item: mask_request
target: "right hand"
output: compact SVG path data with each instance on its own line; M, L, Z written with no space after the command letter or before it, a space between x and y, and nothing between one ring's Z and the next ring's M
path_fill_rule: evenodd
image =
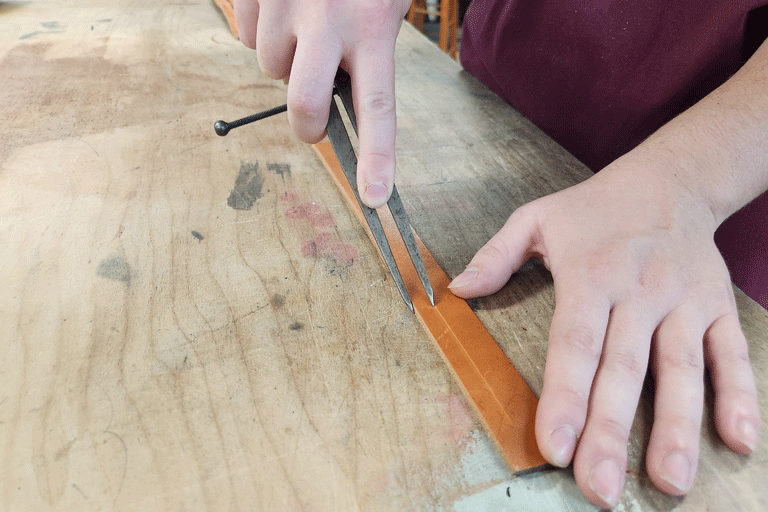
M257 58L262 72L268 77L279 80L288 79L288 119L297 136L304 142L315 143L324 137L327 124L335 74L339 64L350 73L359 134L358 188L362 199L369 207L376 208L387 202L392 190L395 167L395 131L394 50L396 38L404 18L411 4L411 0L349 0L329 1L307 0L235 0L234 9L240 39L248 47L257 50Z

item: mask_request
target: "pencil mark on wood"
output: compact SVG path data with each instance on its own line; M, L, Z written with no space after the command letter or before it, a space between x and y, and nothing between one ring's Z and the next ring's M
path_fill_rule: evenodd
M88 498L81 489L80 487L73 483L72 486L85 500L88 500Z
M106 259L101 262L97 268L96 274L101 277L122 282L129 285L131 280L131 269L127 262L122 257L118 256L112 258Z
M18 39L21 40L33 38L39 35L46 34L50 34L61 33L65 32L65 28L55 21L49 22L41 22L41 26L48 30L39 31L35 31L21 35Z
M36 31L21 35L18 40L30 39L42 34L57 33L64 32L62 31Z
M91 144L84 140L80 138L77 139L77 140L84 143L85 144L91 148L97 157L101 157L100 156L98 152Z
M264 181L263 177L260 172L258 162L241 162L239 172L233 189L226 203L232 208L238 210L250 210L256 200L260 198Z
M53 458L54 461L57 462L63 458L68 456L70 450L72 446L75 442L76 438L71 440L55 452Z
M202 234L195 230L192 230L191 233L195 239L196 238L198 241L202 241L204 238L204 236Z
M105 430L104 433L113 435L120 441L123 447L124 455L123 473L118 488L117 494L119 495L123 487L127 473L128 457L128 451L127 446L125 442L121 436L114 432L109 430Z

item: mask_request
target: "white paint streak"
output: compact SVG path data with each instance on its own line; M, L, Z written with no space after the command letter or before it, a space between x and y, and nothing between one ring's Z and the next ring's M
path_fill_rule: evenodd
M550 472L513 479L494 486L475 495L463 498L454 503L453 507L455 512L549 512L553 511L574 512L592 512L600 509L588 502L582 495L571 475L564 472Z
M461 455L461 478L463 482L473 487L511 478L511 474L495 446L487 435L478 430L474 430L470 434L467 444Z

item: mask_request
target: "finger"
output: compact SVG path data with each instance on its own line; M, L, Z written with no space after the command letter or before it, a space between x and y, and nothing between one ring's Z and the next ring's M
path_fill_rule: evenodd
M377 208L386 203L391 193L395 171L395 147L396 119L394 70L394 40L367 51L366 47L358 48L350 64L351 70L353 95L358 125L359 147L359 157L357 173L358 188L363 202L372 208Z
M656 385L654 420L646 458L647 471L655 486L667 494L682 495L688 492L691 488L698 464L700 432L703 406L703 373L704 367L702 342L704 333L703 321L700 313L686 306L681 306L674 310L662 321L655 334L655 347L653 360Z
M272 79L283 80L289 76L296 47L296 38L290 31L285 9L275 9L274 4L270 4L272 8L263 7L259 13L256 36L256 46L258 62L263 74Z
M296 49L290 74L287 93L288 112L289 122L299 139L308 143L316 143L323 138L328 120L334 80L341 58L341 48L327 32L307 32L297 35Z
M239 38L244 45L252 49L256 49L257 27L257 22L259 15L259 6L257 0L238 0L234 2L234 12L238 35Z
M540 238L538 234L538 223L530 205L525 205L514 212L499 232L490 239L476 254L470 262L465 271L454 279L448 287L456 296L467 298L488 295L501 289L515 271L523 265L535 251L536 241Z
M715 422L719 435L730 448L739 453L748 454L754 451L759 437L759 411L754 377L749 360L747 343L740 325L734 304L732 311L718 318L708 329L705 335L705 343L708 365L715 394Z
M536 417L536 436L541 453L555 466L564 467L570 463L579 437L584 428L593 380L600 360L611 304L604 295L595 295L592 289L561 279L555 282L556 305L550 329L549 344L542 391Z
M586 425L580 441L574 464L574 474L581 490L589 500L602 506L613 507L618 503L624 484L629 434L646 372L651 337L659 319L654 319L647 303L626 302L615 306L611 313L604 344L602 358L595 378Z

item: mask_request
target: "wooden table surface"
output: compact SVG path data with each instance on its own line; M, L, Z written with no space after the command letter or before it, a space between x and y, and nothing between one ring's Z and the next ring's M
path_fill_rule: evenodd
M285 85L261 77L254 53L235 40L213 2L138 0L0 2L0 342L0 510L306 511L397 510L589 510L567 470L514 481L471 411L426 332L402 302L381 261L311 148L296 139L282 115L218 138L211 127L216 118L229 120L285 102ZM587 170L407 25L398 40L398 185L415 229L449 275L454 277L519 204L587 178ZM626 490L619 510L768 510L768 356L766 311L736 292L761 396L763 438L751 458L732 454L715 435L708 392L698 479L688 498L671 498L654 490L642 466L652 417L652 393L643 394L633 432ZM532 264L493 297L472 301L478 315L537 394L541 389L547 334L554 301L550 275Z

